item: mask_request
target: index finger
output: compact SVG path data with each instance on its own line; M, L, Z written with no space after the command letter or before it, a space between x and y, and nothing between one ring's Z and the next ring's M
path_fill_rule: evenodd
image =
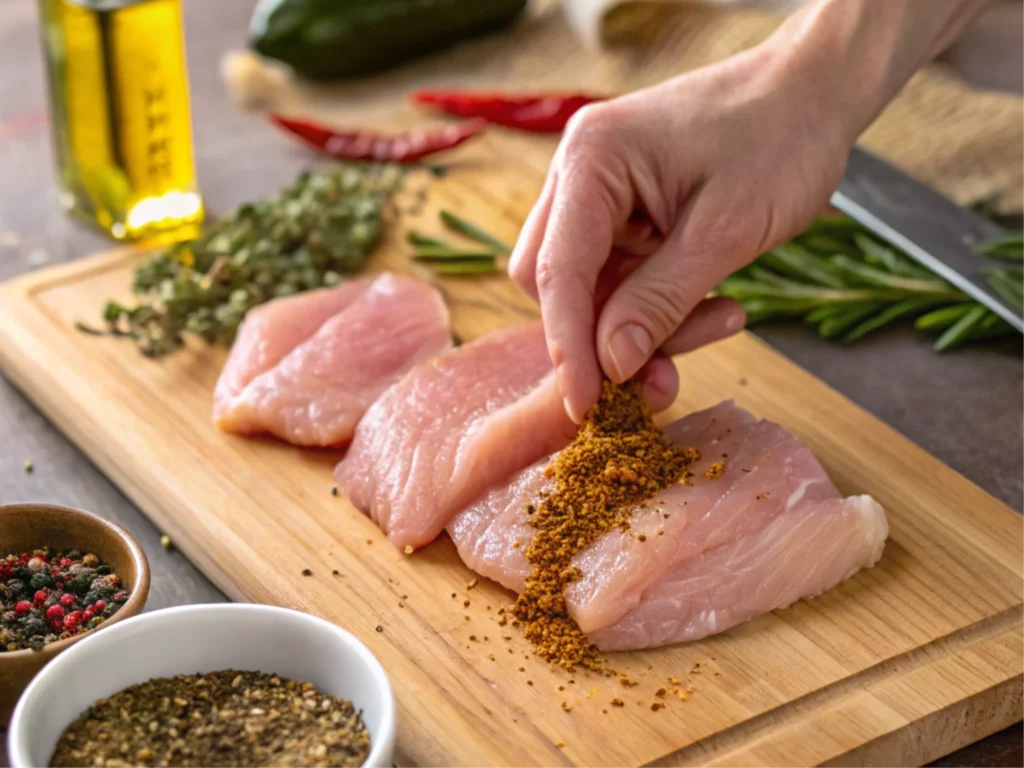
M560 176L555 189L545 234L538 253L536 282L547 343L568 414L579 424L600 395L602 375L595 348L595 290L598 276L612 249L614 212L597 179L585 178L577 172Z

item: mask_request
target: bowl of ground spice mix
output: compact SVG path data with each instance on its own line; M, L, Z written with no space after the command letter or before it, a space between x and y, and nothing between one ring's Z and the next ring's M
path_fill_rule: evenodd
M397 720L392 689L382 666L357 638L334 624L301 612L265 605L221 604L170 608L138 616L77 643L46 667L25 690L9 726L8 753L13 768L41 766L392 766Z
M140 545L122 529L93 514L74 509L44 504L23 503L0 506L0 726L6 723L21 692L40 669L79 640L142 611L149 588L149 566Z

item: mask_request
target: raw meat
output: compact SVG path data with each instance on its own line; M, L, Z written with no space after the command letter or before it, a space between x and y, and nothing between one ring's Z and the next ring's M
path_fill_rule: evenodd
M296 445L329 446L348 443L361 416L381 393L415 365L446 351L452 346L447 311L439 294L433 288L413 279L385 273L375 279L365 279L270 302L251 311L243 323L215 391L213 419L222 430L244 434L270 433Z
M630 532L610 531L572 561L584 576L565 590L572 616L602 649L642 648L704 637L800 599L827 590L861 568L873 565L880 556L888 530L882 508L866 495L843 500L818 462L800 441L777 424L758 420L729 401L671 423L664 430L675 443L698 448L702 459L691 467L693 484L672 487L633 511ZM509 485L493 489L454 518L447 528L467 566L517 592L532 569L522 553L533 535L524 510L548 484L542 473L546 458L516 475ZM704 474L714 462L724 462L723 474L713 479Z
M357 507L370 515L398 548L421 547L437 537L454 514L493 486L504 483L520 469L568 444L576 433L576 425L567 416L554 378L540 323L532 323L489 334L412 370L371 407L358 427L351 448L334 473L339 485Z

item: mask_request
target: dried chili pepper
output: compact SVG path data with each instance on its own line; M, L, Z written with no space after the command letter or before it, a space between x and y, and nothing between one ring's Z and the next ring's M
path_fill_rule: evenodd
M399 134L388 135L357 129L334 129L311 122L290 119L271 113L271 121L312 148L337 159L400 163L413 163L438 152L454 148L481 132L488 123L482 119L474 119L438 128L414 130Z
M451 115L470 118L482 118L491 123L515 129L539 133L557 133L562 131L571 117L584 106L602 100L601 97L585 94L561 94L505 95L482 92L433 90L419 90L412 93L410 97L414 104L435 107Z

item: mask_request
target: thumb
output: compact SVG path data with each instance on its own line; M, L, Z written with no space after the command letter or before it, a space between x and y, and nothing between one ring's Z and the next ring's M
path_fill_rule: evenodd
M657 350L671 338L690 313L720 281L739 266L734 235L713 224L714 220L701 215L704 201L697 200L690 213L670 234L660 248L624 279L604 305L597 324L597 350L601 367L610 379L619 383L635 375Z

